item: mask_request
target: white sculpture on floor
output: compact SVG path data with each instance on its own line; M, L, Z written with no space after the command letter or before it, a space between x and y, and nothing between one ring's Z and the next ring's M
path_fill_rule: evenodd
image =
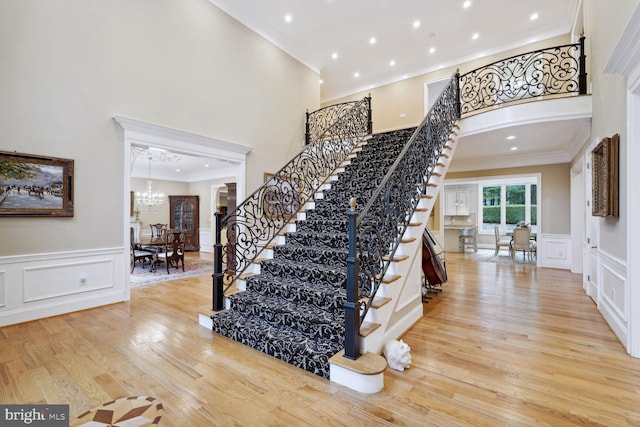
M384 351L385 358L387 359L387 363L390 368L401 371L410 366L412 358L411 357L409 345L400 340L390 340L385 344Z

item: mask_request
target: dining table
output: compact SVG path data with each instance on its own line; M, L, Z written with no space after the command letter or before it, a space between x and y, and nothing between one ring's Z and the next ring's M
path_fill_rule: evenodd
M150 271L155 272L156 270L156 266L163 261L159 260L156 253L161 252L166 243L166 240L164 235L160 236L150 237L141 237L138 243L139 247L145 248L146 247L154 247L155 249L151 264Z

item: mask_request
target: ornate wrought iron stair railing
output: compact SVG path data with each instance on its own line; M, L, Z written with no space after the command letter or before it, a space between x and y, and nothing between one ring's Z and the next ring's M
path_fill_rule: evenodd
M568 96L587 93L587 83L586 60L584 45L585 38L581 37L578 43L558 46L534 51L513 56L476 69L464 74L460 77L461 115L466 116L494 107L510 103L533 99L543 96Z
M400 242L402 235L408 226L410 219L426 189L428 181L455 123L460 116L459 75L456 71L422 122L417 128L380 184L364 207L358 212L355 201L351 201L351 209L348 213L349 219L349 253L347 261L347 302L345 306L345 357L356 360L360 355L360 326L368 311L387 271Z
M274 176L250 195L235 209L223 218L220 212L215 213L216 238L214 246L213 311L224 310L224 294L237 279L311 198L361 139L372 132L371 107L371 98L367 96L361 100L333 105L307 114L307 143L300 153L283 166ZM221 243L222 228L226 228L227 245Z

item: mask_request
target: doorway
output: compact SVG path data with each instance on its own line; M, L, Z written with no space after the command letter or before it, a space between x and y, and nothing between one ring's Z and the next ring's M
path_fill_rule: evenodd
M124 131L124 155L123 162L124 166L123 189L123 242L128 242L130 238L130 203L132 146L153 147L182 154L220 159L226 161L231 165L230 171L219 177L235 181L237 185L237 196L243 201L244 195L246 168L246 155L251 151L252 147L220 140L138 120L120 116L114 116L114 120L119 124ZM124 261L122 270L125 286L124 300L130 300L130 269L125 267L129 264ZM125 261L129 258L129 243L123 245L123 255Z

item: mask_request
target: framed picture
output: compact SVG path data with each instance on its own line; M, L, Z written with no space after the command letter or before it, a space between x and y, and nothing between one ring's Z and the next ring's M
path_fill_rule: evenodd
M266 185L263 202L263 209L267 217L273 219L277 219L281 218L287 220L294 216L299 210L301 205L300 198L300 183L294 178L279 175L277 176L271 173L265 173L264 177Z
M605 138L592 150L592 216L605 216L619 217L619 135L615 134L614 136Z
M19 153L0 151L0 216L37 216L60 217L72 217L74 213L73 208L73 184L74 160Z

